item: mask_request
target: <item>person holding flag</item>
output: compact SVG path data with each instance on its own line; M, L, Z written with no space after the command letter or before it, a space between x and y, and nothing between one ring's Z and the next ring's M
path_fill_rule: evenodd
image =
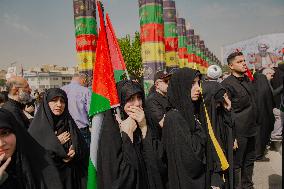
M145 115L143 108L144 100L144 93L139 83L126 80L118 82L117 87L120 103L120 113L113 110L109 110L105 112L103 120L98 149L97 169L98 181L98 188L101 189L116 188L139 189L149 189L149 184L147 175L147 171L143 155L143 140L145 139L147 132L147 127Z

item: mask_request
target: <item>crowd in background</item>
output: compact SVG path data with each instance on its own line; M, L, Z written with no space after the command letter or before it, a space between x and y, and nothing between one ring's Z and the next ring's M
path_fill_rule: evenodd
M117 83L117 89L120 102L120 109L112 109L104 112L101 131L99 135L97 157L97 184L99 189L189 189L255 188L252 180L254 161L270 161L265 156L271 142L282 142L282 133L284 120L284 100L283 91L284 65L280 64L276 67L268 67L256 70L252 70L254 78L247 76L248 72L243 54L239 52L234 52L227 57L230 73L223 73L219 65L211 65L208 69L207 74L203 75L197 70L186 68L175 69L174 73L161 70L155 74L154 84L148 96L144 94L143 85L134 80L123 80ZM75 74L70 84L57 88L48 89L44 92L32 91L28 83L23 77L15 76L7 80L6 91L0 92L0 188L7 189L17 188L30 189L34 188L71 189L86 189L91 138L91 131L96 125L92 126L91 119L88 115L90 106L91 92L86 86L87 76L83 74Z

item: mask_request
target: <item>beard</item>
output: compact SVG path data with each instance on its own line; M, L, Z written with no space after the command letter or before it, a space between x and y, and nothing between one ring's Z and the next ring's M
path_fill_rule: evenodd
M21 90L19 92L19 101L24 104L25 104L31 101L31 97L30 94Z

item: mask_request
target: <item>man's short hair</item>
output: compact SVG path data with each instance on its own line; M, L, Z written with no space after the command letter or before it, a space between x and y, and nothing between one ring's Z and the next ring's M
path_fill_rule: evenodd
M235 57L239 56L243 56L243 53L239 51L235 52L234 52L230 54L227 58L227 61L228 65L232 63L232 62L235 58Z
M7 80L6 85L6 90L10 93L12 89L14 86L18 86L22 84L17 80L12 78L11 78Z

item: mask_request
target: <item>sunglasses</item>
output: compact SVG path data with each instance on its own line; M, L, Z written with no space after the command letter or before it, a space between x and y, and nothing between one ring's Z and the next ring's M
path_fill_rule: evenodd
M169 83L169 79L163 79L162 81L167 84Z

